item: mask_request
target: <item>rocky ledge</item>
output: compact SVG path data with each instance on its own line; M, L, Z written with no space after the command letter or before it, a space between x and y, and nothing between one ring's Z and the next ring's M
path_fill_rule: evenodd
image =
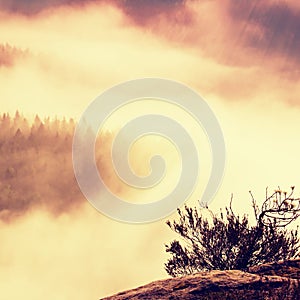
M151 283L131 290L125 291L109 297L102 298L108 300L143 299L161 299L177 300L202 299L209 299L213 300L218 299L226 299L230 300L241 299L246 299L265 300L270 299L275 300L279 299L296 300L300 299L300 259L296 260L292 260L276 263L264 264L250 268L247 272L237 270L201 272L193 275L156 281Z

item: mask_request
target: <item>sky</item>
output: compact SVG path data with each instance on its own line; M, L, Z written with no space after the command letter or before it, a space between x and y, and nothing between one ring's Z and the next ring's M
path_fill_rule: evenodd
M100 1L61 0L41 1L0 0L0 111L13 114L17 109L30 118L35 115L79 119L87 105L105 90L123 81L146 77L166 78L182 82L197 91L208 103L216 115L223 131L227 154L226 169L222 184L211 205L211 209L217 212L229 202L231 193L234 194L233 207L240 213L251 213L251 201L248 191L251 190L259 202L263 201L266 186L272 191L279 186L287 191L291 185L296 185L296 194L300 192L298 171L300 167L300 144L297 138L300 127L299 115L300 111L300 6L297 0L236 1L232 0L216 1L152 1L148 0ZM164 245L174 237L165 224L166 219L151 224L133 225L117 222L98 213L87 201L82 208L55 217L44 210L35 209L9 224L0 224L1 249L0 254L0 289L4 299L95 299L168 276L162 266L168 257L164 252ZM150 104L145 107L132 107L119 113L108 122L107 129L116 130L128 118L152 109L179 118L194 138L203 164L197 187L188 203L194 205L200 197L208 178L210 163L209 146L201 129L187 116L173 108ZM160 150L169 162L169 177L161 188L143 196L137 191L129 191L128 201L148 201L169 190L176 177L176 153L161 141ZM144 160L154 143L151 139L137 147L134 165L143 173L148 170Z

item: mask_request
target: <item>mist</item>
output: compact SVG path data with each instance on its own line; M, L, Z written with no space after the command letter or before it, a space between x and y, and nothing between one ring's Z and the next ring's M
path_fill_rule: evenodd
M252 214L249 189L260 203L264 200L265 188L288 190L291 185L296 185L295 195L300 192L298 171L300 147L297 137L300 129L299 114L299 56L295 49L299 46L298 2L290 0L278 6L272 1L254 2L241 1L239 5L227 0L222 7L215 1L167 1L162 4L145 0L142 6L133 1L116 2L112 1L32 1L27 7L19 1L0 1L0 32L1 36L0 57L0 111L1 115L0 198L0 288L4 299L95 299L167 276L162 266L168 257L163 245L175 237L162 220L152 224L132 225L117 222L98 212L81 194L72 169L72 141L74 128L87 105L105 90L120 82L143 77L160 77L180 81L194 89L206 99L219 121L225 138L227 155L225 175L220 189L209 207L217 212L228 203L233 192L233 208L238 212ZM159 152L166 160L168 173L162 185L143 193L123 185L112 168L110 150L114 135L124 122L143 113L160 112L178 120L185 126L195 142L201 162L199 181L187 204L197 205L208 179L211 162L210 148L205 134L197 122L175 108L150 102L125 108L107 121L97 145L97 165L110 188L128 201L136 203L155 201L171 190L180 174L178 152L166 141L157 137L149 137L138 143L130 155L130 161L137 174L145 175L149 173L149 157ZM176 212L167 218L176 218Z

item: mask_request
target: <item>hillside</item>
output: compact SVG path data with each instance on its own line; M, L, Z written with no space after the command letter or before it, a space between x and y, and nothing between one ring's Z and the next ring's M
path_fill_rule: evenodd
M208 272L201 272L193 275L156 281L146 285L105 298L103 300L152 299L164 299L175 300L183 299L187 300L192 299L226 299L230 300L239 299L286 299L295 300L300 299L300 259L271 264L265 264L251 268L246 272L236 270L222 271L216 270Z

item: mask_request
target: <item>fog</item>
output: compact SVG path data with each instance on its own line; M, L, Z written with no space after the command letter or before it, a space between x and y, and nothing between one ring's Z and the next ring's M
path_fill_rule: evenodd
M237 212L251 214L250 189L260 203L264 198L266 185L271 191L279 186L286 191L292 185L296 186L295 194L300 193L298 182L300 144L297 140L300 127L299 116L299 55L295 50L299 45L299 4L290 0L277 5L270 1L261 2L253 1L251 5L242 0L239 5L227 0L222 7L215 1L176 1L176 5L168 0L164 6L145 1L143 6L112 1L33 1L26 7L19 1L0 2L0 32L2 44L0 48L0 113L9 113L12 121L17 110L32 124L37 113L43 122L49 116L52 121L73 119L77 122L87 105L103 91L122 81L143 77L159 77L177 80L193 88L206 99L220 122L226 143L227 157L225 176L219 191L209 207L216 212L229 203L231 193L234 194L233 207ZM26 142L32 130L22 123L2 137L0 165L1 177L0 236L1 240L0 261L0 288L3 299L95 299L167 276L162 265L168 259L163 246L174 237L162 220L152 224L132 225L117 222L96 211L83 196L77 186L72 169L71 152L72 130L58 129L60 143L55 143L56 129L46 138L40 135L36 145ZM170 191L179 175L178 154L167 141L154 137L140 141L131 154L131 164L138 174L147 174L149 170L148 158L157 151L165 158L168 167L165 181L155 189L144 193L122 186L111 167L110 146L113 136L108 136L98 149L103 158L98 164L106 178L109 187L130 202L144 202L156 200ZM187 204L196 205L206 185L211 163L209 145L201 127L178 109L151 102L125 108L110 119L103 130L113 135L127 119L150 111L163 113L178 119L187 129L195 141L202 164L198 185ZM19 126L26 139L15 136ZM1 135L5 131L1 122Z

